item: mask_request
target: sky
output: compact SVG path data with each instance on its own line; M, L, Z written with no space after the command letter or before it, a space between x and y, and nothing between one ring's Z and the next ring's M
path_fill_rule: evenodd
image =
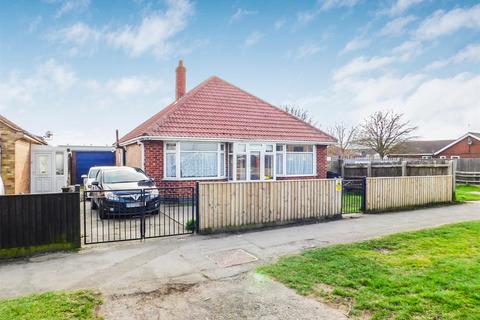
M0 2L0 113L30 132L41 135L50 130L55 135L52 144L89 145L106 145L114 142L116 128L122 136L174 100L175 92L175 69L179 59L183 59L187 70L187 91L214 74L276 106L293 105L308 110L324 131L338 121L354 126L376 110L391 110L401 113L418 128L416 135L421 139L454 139L469 131L480 131L480 1L426 0L393 0L243 1L139 0L107 1L85 0L19 0Z

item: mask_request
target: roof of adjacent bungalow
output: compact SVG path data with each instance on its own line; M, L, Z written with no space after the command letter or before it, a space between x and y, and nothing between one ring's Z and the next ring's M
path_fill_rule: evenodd
M480 141L480 133L474 132L467 132L466 134L455 140L444 140L414 141L410 141L404 142L398 145L391 151L390 156L402 156L406 155L419 156L423 155L427 156L436 155L458 143L467 137L471 137Z
M47 143L44 139L43 137L35 135L23 129L5 117L1 115L0 116L0 122L14 131L23 134L23 137L27 139L32 140L37 143L40 144L47 145Z
M120 144L125 145L141 140L190 139L201 139L230 141L245 140L281 142L309 142L319 144L331 144L336 142L335 138L312 126L284 111L260 99L217 77L213 76L190 91L127 134L119 140Z

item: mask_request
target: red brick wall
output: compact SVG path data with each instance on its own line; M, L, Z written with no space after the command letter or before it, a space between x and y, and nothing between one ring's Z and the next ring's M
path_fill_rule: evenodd
M155 179L157 187L190 187L195 185L196 180L182 181L171 181L163 179L164 175L163 170L164 169L163 156L164 150L163 145L163 141L144 141L144 148L145 170L149 176ZM326 146L318 145L316 146L317 170L317 176L309 177L294 177L276 178L280 180L316 179L322 179L326 178L327 166L327 155L326 157L327 150ZM226 169L228 173L228 161L226 161ZM228 150L226 150L226 157L228 157ZM216 181L227 181L225 179Z
M437 157L442 156L446 156L448 159L452 156L459 156L462 158L480 158L480 141L476 140L477 139L472 138L472 144L468 146L467 137L451 147L440 153Z

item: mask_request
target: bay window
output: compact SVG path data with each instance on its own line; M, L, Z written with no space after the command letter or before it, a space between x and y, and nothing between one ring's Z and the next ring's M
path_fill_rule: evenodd
M225 145L221 143L197 142L169 142L165 144L165 177L174 179L207 178L221 178L225 177Z

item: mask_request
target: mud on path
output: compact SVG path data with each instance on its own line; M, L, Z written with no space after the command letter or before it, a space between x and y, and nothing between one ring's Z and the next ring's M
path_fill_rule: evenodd
M200 319L341 319L347 319L343 312L321 303L316 300L296 294L293 290L260 275L250 272L236 277L222 280L204 282L197 284L168 284L154 291L120 295L107 296L99 313L107 319Z

